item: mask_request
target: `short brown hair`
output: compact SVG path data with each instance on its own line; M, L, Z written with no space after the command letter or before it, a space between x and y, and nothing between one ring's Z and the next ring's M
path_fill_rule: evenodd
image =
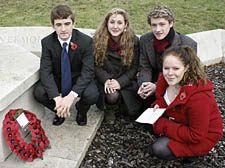
M169 21L169 23L174 22L174 18L172 10L166 6L162 5L160 6L156 6L155 8L151 9L151 10L147 15L147 21L150 26L151 24L151 18L163 18Z
M57 6L53 8L51 12L51 17L50 15L52 25L54 25L54 20L59 19L67 19L69 16L74 24L75 19L74 16L74 15L70 7L66 5L57 5Z

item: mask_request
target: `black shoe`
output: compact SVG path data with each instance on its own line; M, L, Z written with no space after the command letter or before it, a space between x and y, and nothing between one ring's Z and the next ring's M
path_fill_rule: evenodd
M194 161L192 162L183 162L183 168L192 168L196 166L196 162Z
M87 117L86 113L84 114L80 113L79 110L80 112L78 105L79 107L79 105L78 101L75 105L75 106L77 110L77 114L76 119L77 123L79 126L83 126L87 124Z
M61 118L56 115L55 114L55 118L53 120L53 125L59 126L60 125L65 121L65 118Z
M78 125L83 126L87 124L87 117L85 113L85 115L77 113L76 120Z
M198 157L184 157L183 162L183 167L186 168L191 168L195 165L197 160L198 160Z

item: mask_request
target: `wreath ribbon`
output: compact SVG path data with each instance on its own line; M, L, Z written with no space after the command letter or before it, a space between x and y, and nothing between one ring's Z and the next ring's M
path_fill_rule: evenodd
M32 113L26 110L20 109L11 109L5 116L5 118L3 122L3 132L6 142L9 146L12 152L14 152L17 156L20 155L21 159L29 161L32 161L38 157L39 157L43 160L43 154L44 150L48 147L50 147L50 142L46 135L44 130L41 126L41 120L38 119L35 114ZM23 138L22 138L19 130L20 128L18 123L16 120L17 116L23 112L30 122L27 127L28 127L31 133L32 138L32 142L30 143L25 142Z

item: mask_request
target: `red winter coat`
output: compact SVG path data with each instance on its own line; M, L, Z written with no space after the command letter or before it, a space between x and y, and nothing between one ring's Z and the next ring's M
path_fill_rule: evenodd
M171 117L173 117L176 122L160 117L154 125L154 131L158 134L167 136L171 139L168 145L172 151L177 157L184 156L198 156L207 154L218 142L222 136L223 132L222 130L223 128L221 115L218 108L216 101L212 92L213 87L212 83L208 79L206 85L200 80L198 86L191 86L187 85L182 87L178 95L172 103L168 106L165 101L163 97L165 92L168 85L164 78L162 72L159 76L157 84L156 95L157 100L152 104L152 108L156 104L158 104L160 108L166 108L166 111L163 113Z

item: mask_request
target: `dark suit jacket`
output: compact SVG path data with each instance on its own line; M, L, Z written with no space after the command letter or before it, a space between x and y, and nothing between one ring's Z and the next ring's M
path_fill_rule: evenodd
M154 37L152 32L150 32L140 37L140 60L139 67L138 82L139 86L144 82L153 82L153 83L157 82L159 72L163 71L162 70L162 65L159 65L159 64L156 58L155 51L153 45L153 37ZM189 37L176 32L175 34L175 38L171 46L186 45L187 45L193 48L196 53L197 53L197 44L194 40Z
M72 90L81 96L84 90L89 84L93 80L94 74L94 65L93 48L92 39L88 36L75 29L73 29L72 35L71 42L76 44L77 48L74 50L71 49L71 44L69 44L68 53L70 58L71 68L72 82L73 86ZM40 80L48 95L49 99L51 99L59 95L61 91L61 54L62 48L58 39L56 32L54 32L41 40L42 47L42 53L40 67Z

